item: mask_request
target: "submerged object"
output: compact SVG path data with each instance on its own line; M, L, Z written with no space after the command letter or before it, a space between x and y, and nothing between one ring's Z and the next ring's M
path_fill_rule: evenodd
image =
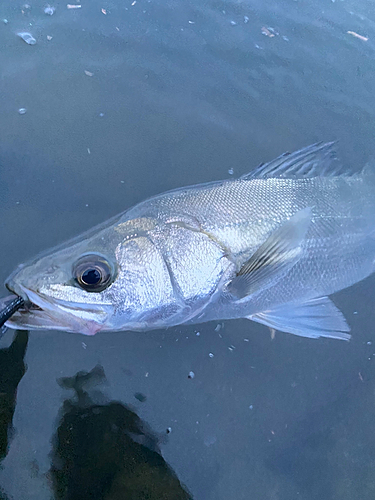
M331 143L318 143L290 154L285 154L239 178L176 189L150 198L83 235L18 268L5 283L8 289L24 298L27 307L19 309L7 322L8 327L26 329L55 329L92 335L99 331L144 330L215 320L247 318L281 331L312 338L323 337L350 339L349 328L344 317L328 296L365 278L374 271L375 251L375 174L369 166L358 172L342 167L336 158Z

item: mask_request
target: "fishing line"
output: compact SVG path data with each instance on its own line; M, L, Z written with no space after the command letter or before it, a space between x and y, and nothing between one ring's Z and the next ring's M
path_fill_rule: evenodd
M7 304L0 312L0 328L4 327L3 326L14 313L20 308L24 305L24 300L22 297L18 296L17 297Z

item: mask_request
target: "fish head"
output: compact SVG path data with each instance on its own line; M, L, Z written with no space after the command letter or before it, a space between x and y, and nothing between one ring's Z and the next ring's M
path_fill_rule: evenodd
M80 238L35 259L30 263L19 266L6 282L7 289L25 299L25 306L15 313L6 324L10 328L29 329L53 329L89 335L93 335L99 331L142 330L155 327L159 317L154 311L167 310L173 299L173 291L166 266L162 257L150 239L144 224L134 221L121 222L117 221L114 225Z

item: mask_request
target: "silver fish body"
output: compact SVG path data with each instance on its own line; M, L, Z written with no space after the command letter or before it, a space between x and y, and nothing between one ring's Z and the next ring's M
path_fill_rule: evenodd
M321 336L349 339L349 328L343 316L328 296L365 278L375 270L375 176L369 167L355 174L341 167L332 153L332 144L317 144L288 155L284 155L238 179L221 181L179 189L156 196L137 205L104 225L16 270L7 281L7 287L28 301L29 306L15 314L6 324L13 328L51 328L94 335L99 330L143 330L167 327L183 323L240 318L248 318L282 331L313 338ZM108 281L95 289L89 281L94 281L103 273Z

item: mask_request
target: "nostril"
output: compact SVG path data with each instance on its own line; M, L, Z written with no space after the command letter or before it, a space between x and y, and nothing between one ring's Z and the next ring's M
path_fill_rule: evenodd
M55 273L55 272L58 268L58 266L54 265L52 265L48 267L46 271L46 274L50 274L48 275Z

